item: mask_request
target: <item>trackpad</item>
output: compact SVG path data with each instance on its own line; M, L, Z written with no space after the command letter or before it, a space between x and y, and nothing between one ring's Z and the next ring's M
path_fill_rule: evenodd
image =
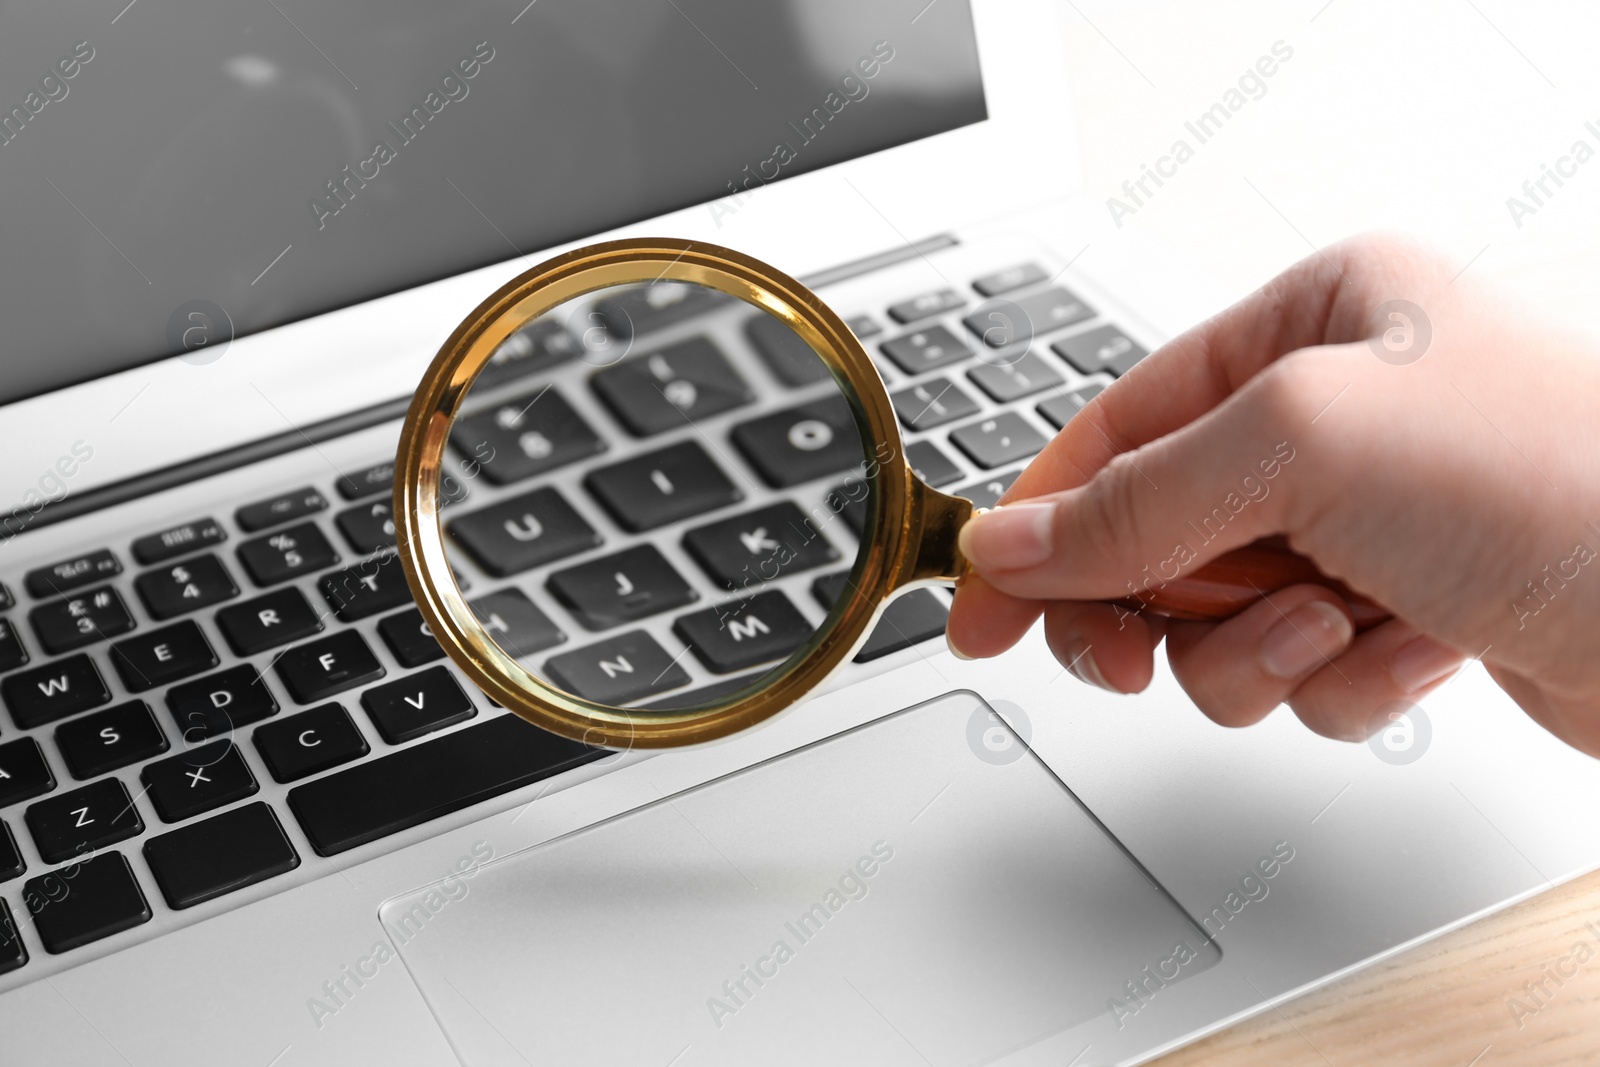
M954 693L480 869L465 895L440 885L386 903L380 916L464 1062L545 1062L566 1064L979 1063L1105 1013L1124 981L1186 949L1174 981L1214 964L1220 953L975 694Z

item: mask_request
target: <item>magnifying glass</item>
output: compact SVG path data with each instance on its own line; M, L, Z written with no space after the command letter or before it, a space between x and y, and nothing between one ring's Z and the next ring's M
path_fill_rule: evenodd
M401 434L395 491L399 557L425 624L452 660L495 702L548 731L593 745L620 749L673 747L708 742L754 726L798 703L857 653L892 598L920 587L961 581L966 569L956 538L974 510L971 501L933 489L916 474L901 440L899 412L872 358L837 314L795 279L748 256L702 242L641 238L587 246L550 259L509 282L478 306L447 339L416 391ZM1381 615L1282 544L1261 541L1127 602L1131 608L1187 619L1224 619L1286 585L1309 581L1334 587L1359 607L1358 627Z

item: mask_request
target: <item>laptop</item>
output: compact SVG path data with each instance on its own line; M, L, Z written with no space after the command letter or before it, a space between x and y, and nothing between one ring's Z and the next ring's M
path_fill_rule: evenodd
M1136 1064L1595 867L1600 772L1530 722L1475 665L1363 746L1321 740L1281 710L1248 731L1217 728L1194 709L1165 669L1140 696L1105 694L1064 673L1037 633L994 661L959 662L942 642L948 591L926 588L896 603L840 677L788 715L714 745L669 752L605 752L541 732L478 693L432 642L393 563L392 461L407 397L452 327L489 292L549 254L600 238L657 234L711 241L755 255L810 283L881 364L916 468L939 487L991 504L1048 436L1164 338L1213 307L1203 282L1085 195L1057 8L1029 0L395 5L136 1L119 9L63 4L10 11L0 38L5 349L0 389L0 598L0 1061L8 1064L1073 1064ZM602 445L554 473L473 481L449 512L463 520L536 492L558 494L594 535L553 561L468 560L460 574L476 604L542 613L571 651L639 632L682 668L654 699L678 699L727 683L733 669L683 617L730 600L711 559L684 549L710 525L824 497L843 472L796 474L739 427L796 419L808 394L750 334L676 312L631 323L635 355L705 336L749 390L714 419L642 434L586 366L563 369L566 397ZM748 490L640 533L621 502L596 499L590 474L681 447ZM649 545L695 603L592 627L560 574ZM987 361L973 314L996 298L1030 310L1039 328L1022 364ZM814 622L841 566L824 559L764 588ZM842 556L855 549L843 525L826 535ZM522 389L510 351L504 397Z

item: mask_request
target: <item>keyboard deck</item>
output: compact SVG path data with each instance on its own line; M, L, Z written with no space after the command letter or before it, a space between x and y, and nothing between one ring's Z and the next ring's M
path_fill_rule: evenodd
M495 707L454 669L421 622L393 550L392 462L377 450L363 464L332 460L351 449L327 444L189 487L165 525L112 530L95 514L19 537L16 551L47 555L40 543L86 548L0 579L0 694L9 720L0 729L0 989L216 911L330 872L305 860L409 842L408 832L577 773L608 754L544 732ZM573 690L605 702L685 703L782 659L809 636L842 591L860 525L847 481L860 450L818 446L830 426L854 431L832 384L766 327L688 300L664 309L621 308L632 347L627 359L595 371L576 361L528 422L528 370L577 357L583 346L557 322L525 331L489 371L488 389L452 433L455 461L446 522L470 604L500 642ZM951 246L819 288L881 364L915 469L931 484L989 506L1057 429L1146 349L1087 300L1050 253L1001 243ZM923 589L895 600L857 657L857 673L890 668L943 634L948 597ZM754 583L739 560L820 507L844 517L797 549L779 572ZM643 367L660 355L693 390L669 403ZM640 667L624 677L598 667L620 656ZM367 439L394 442L394 424Z

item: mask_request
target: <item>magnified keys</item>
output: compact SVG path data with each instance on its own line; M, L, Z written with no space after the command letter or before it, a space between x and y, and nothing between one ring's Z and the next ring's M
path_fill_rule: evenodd
M711 741L762 722L799 702L863 649L885 605L902 592L963 577L957 536L974 505L928 486L957 478L903 447L898 425L932 426L973 411L973 400L950 379L931 374L890 397L873 363L845 322L798 282L765 264L716 245L642 238L590 246L548 260L493 293L457 328L438 354L412 400L396 461L393 515L350 516L395 541L422 623L461 669L495 701L546 730L590 744L620 748L677 746ZM1222 618L1292 581L1332 582L1282 545L1260 544L1236 551L1137 599L1147 609L1188 618ZM953 431L950 440L978 466L995 471L993 497L1046 442L1024 419L1003 413ZM910 376L921 376L974 354L967 342L935 324L884 344L885 355ZM260 584L277 581L317 547L291 527L295 545L263 544L252 573ZM1034 314L1057 318L1084 312L1053 298L1032 312L1019 304L996 343L1009 353ZM1007 359L985 391L1029 391L1038 371Z

